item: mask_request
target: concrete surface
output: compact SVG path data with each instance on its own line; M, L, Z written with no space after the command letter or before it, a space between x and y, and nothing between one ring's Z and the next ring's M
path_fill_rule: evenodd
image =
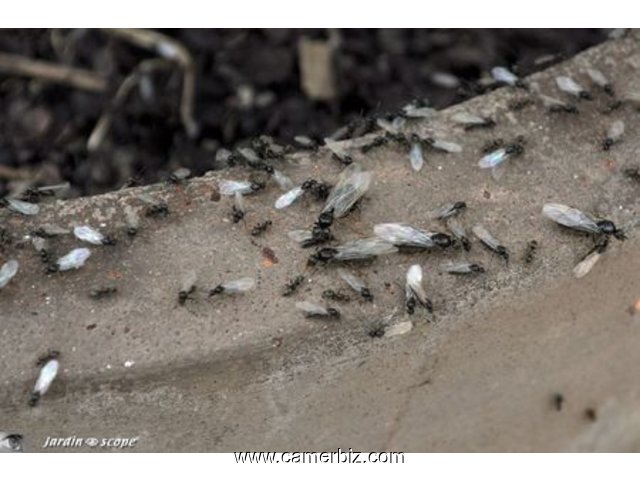
M527 92L504 88L439 113L434 121L413 123L409 128L463 144L463 154L428 154L426 167L418 175L410 169L407 154L391 146L353 157L376 174L373 186L359 210L336 224L335 233L342 241L369 235L375 222L396 221L435 227L425 213L448 201L465 200L470 208L461 218L468 228L480 221L508 246L514 260L507 266L475 242L468 258L485 263L489 273L471 279L437 274L437 266L446 259L464 257L460 252L391 255L356 268L375 294L374 304L356 301L338 306L344 315L340 322L309 321L294 309L296 300L320 300L320 293L340 280L333 268L307 269L307 252L289 241L285 232L310 225L321 206L306 200L281 213L271 207L280 193L275 185L249 199L246 225L229 223L230 199L215 195L217 178L246 179L250 172L240 169L216 173L180 187L160 185L46 205L36 218L0 212L2 223L17 237L43 223L73 224L87 222L119 237L116 247L92 247L93 255L81 270L48 276L31 246L6 250L1 260L17 257L22 267L16 277L0 294L0 429L24 434L26 451L40 451L46 437L140 437L135 451L323 450L341 447L359 450L430 451L640 451L640 384L635 368L640 362L640 317L630 309L640 296L640 242L637 231L640 185L622 175L623 167L638 163L638 111L630 105L603 115L609 98L598 91L593 102L580 102L581 115L548 115L538 103L513 113L507 105ZM640 90L640 49L635 34L589 50L569 61L528 79L531 89L561 98L552 77L567 72L587 86L584 68L590 64L606 71L618 92ZM571 204L610 218L630 231L625 243L615 241L588 277L576 280L571 268L589 248L589 238L563 230L540 216L541 207L547 200ZM433 317L417 312L411 333L391 338L370 339L367 328L383 318L393 323L405 320L402 283L409 264L423 264L426 288L436 307ZM521 134L527 139L525 156L512 160L499 183L477 167L481 146L495 137L509 139ZM166 200L173 212L165 219L145 219L138 237L129 240L124 232L124 205L142 206L141 191ZM36 409L26 406L37 372L35 360L50 348L61 351L62 373ZM284 171L298 183L309 176L333 180L341 168L323 151L310 157L289 161ZM207 299L204 292L223 280L255 275L259 288L245 297ZM447 119L459 109L491 116L499 123L495 129L465 132ZM622 142L605 153L598 146L610 122L622 118L628 127ZM183 308L176 304L181 277L190 269L197 270L199 291ZM308 279L296 295L284 299L279 291L290 278L303 271ZM106 282L119 286L114 298L90 299L87 291ZM530 266L521 262L525 247L532 238L541 243L536 260ZM249 226L267 217L275 224L259 239L248 235ZM61 255L79 243L69 236L53 243ZM560 413L552 405L552 394L561 392L566 400ZM278 263L265 259L264 247L272 248ZM597 410L595 422L584 418L587 407Z

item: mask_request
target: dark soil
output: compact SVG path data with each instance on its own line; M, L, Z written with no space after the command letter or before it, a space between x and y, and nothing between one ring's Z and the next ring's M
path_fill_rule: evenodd
M340 41L334 58L338 96L329 102L311 102L301 90L298 62L298 42L301 37L325 38L326 31L296 30L172 30L164 32L180 41L189 49L197 65L196 119L201 128L198 137L190 140L185 133L179 115L181 77L179 69L167 70L152 75L153 96L146 100L136 88L116 113L104 147L99 152L87 153L86 141L100 115L111 105L114 92L128 73L142 61L155 54L94 30L0 30L0 51L81 67L107 75L111 90L101 95L31 79L0 74L0 196L12 191L23 178L30 183L49 184L67 180L73 185L72 195L93 194L121 187L131 177L139 177L143 183L159 182L178 166L187 166L197 175L215 167L215 151L222 146L231 148L265 133L287 142L299 134L323 137L343 125L371 114L394 111L414 98L425 98L436 108L447 106L476 93L475 82L494 65L508 65L522 76L549 65L535 65L535 60L547 54L557 55L555 62L606 39L605 30L339 30ZM462 88L443 88L429 80L435 71L451 73L462 81ZM247 85L258 101L240 106L238 94L239 87Z

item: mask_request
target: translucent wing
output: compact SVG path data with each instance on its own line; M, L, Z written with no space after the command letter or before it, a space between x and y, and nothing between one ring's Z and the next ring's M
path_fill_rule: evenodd
M308 316L328 316L329 314L326 308L308 301L301 301L296 303L296 308L302 311Z
M318 144L311 138L307 136L301 135L299 135L294 137L294 141L303 147L307 148L311 148Z
M4 264L0 269L0 289L4 288L9 282L17 273L19 266L18 262L15 260L10 260Z
M458 112L453 114L451 118L452 121L458 124L466 126L473 125L483 125L486 123L486 119L480 116L474 115L467 112Z
M495 81L506 84L512 86L516 85L519 79L516 75L506 68L501 66L498 66L491 69L491 74Z
M361 292L366 286L362 280L346 270L341 268L342 269L338 269L338 274L351 288L357 292Z
M403 128L406 122L406 120L402 117L395 117L390 121L384 118L379 118L375 121L379 127L388 132L394 134L399 132L399 130Z
M613 141L616 141L620 139L624 133L625 129L625 123L620 120L613 122L609 129L607 134L607 138Z
M442 206L431 214L431 218L442 220L446 219L452 216L456 215L461 211L466 208L466 204L463 202L456 202L454 203L449 203Z
M582 86L581 86L570 77L566 76L559 76L555 78L556 84L560 90L568 94L575 96L579 96L584 90Z
M461 222L458 219L449 217L447 220L447 226L451 232L455 237L459 239L466 238L467 236L465 229Z
M234 205L236 209L237 210L241 212L245 212L245 206L244 197L242 193L239 192L241 191L236 191L234 195Z
M588 232L593 233L598 233L600 230L595 220L589 215L575 208L560 204L554 203L548 203L543 206L542 214L546 217L566 227Z
M462 152L462 148L459 144L452 142L441 140L436 139L430 144L433 148L444 151L450 153L458 153Z
M348 187L350 179L355 173L362 171L362 167L359 164L353 163L343 169L341 173L339 174L338 179L335 185L331 190L324 207L323 212L330 210L334 206L337 197L343 194L344 190Z
M594 251L588 255L580 262L574 267L573 271L575 278L581 278L587 275L599 260L601 255L598 251Z
M17 213L24 215L30 216L35 215L39 213L40 209L39 205L32 203L16 199L6 199L7 203L9 209Z
M399 250L392 244L378 237L361 239L336 247L337 252L333 259L340 261L361 260L387 254L395 253Z
M252 186L250 182L245 181L223 180L219 180L219 188L221 195L232 196L237 192L244 195L248 194L252 192Z
M501 244L483 225L479 224L472 227L473 233L484 243L488 246L493 249L497 249Z
M34 387L34 391L41 395L43 395L47 392L58 373L59 367L59 361L55 359L51 359L40 370L38 378Z
M423 305L427 305L428 301L427 297L422 285L422 280L423 276L422 269L420 265L415 264L410 267L406 276L406 295L407 299L414 297Z
M424 163L424 159L422 147L419 143L414 143L411 148L410 155L410 160L411 166L414 171L420 171L423 167Z
M508 156L506 148L501 148L486 155L479 161L478 166L481 168L493 168L499 165L506 160Z
M260 162L260 158L256 152L251 148L246 147L244 148L239 148L238 151L248 162L253 163L258 163Z
M298 243L302 243L306 241L310 240L314 237L313 236L312 232L308 230L295 230L288 232L288 234L289 238Z
M334 140L330 138L325 138L324 141L325 145L330 151L336 155L341 158L348 155L346 148L343 143ZM346 168L349 168L352 164Z
M497 165L491 169L491 174L492 178L496 181L499 181L503 176L506 170L506 162L505 164L504 162Z
M78 248L73 250L66 255L58 259L57 262L58 269L61 271L65 271L73 269L77 269L83 266L91 254L90 250L86 248Z
M406 224L393 223L375 224L374 229L375 235L394 245L415 247L422 248L431 248L435 246L435 242L431 239L432 233L421 230Z
M299 198L303 195L304 191L302 187L298 186L290 190L286 193L280 196L277 200L275 204L275 209L283 209L289 206L295 202Z
M43 252L47 250L48 250L48 243L46 239L42 237L35 235L33 236L32 237L31 242L34 248L37 252Z
M430 77L431 82L443 88L447 88L454 89L460 87L460 80L454 75L448 72L444 72L436 71Z
M191 170L185 167L181 167L172 172L171 177L172 179L177 180L186 180L191 174Z
M586 70L586 71L590 78L592 82L602 88L607 87L610 83L605 76L600 70L592 69L594 68L590 68Z
M463 274L474 273L483 271L482 267L479 265L467 262L446 262L440 266L440 271L445 273L458 274Z
M323 209L323 213L333 209L334 218L339 218L347 214L353 206L368 190L373 177L373 173L365 171L356 171L343 181L339 179L339 184L332 190Z
M437 110L429 107L418 107L414 105L407 105L403 107L403 111L406 116L410 118L431 118L436 114Z
M74 235L80 240L96 245L102 245L105 239L104 235L98 231L89 226L83 225L85 226L76 226L73 231Z
M191 270L185 274L181 282L180 287L180 292L190 292L193 288L197 280L197 275L195 270Z
M542 101L544 107L548 109L555 110L559 109L560 110L565 110L573 108L568 104L560 100L540 93L539 97Z
M223 283L222 286L224 288L224 292L229 294L242 293L250 290L255 287L255 280L249 277L245 277L237 280L228 281Z
M400 322L392 325L388 327L385 331L384 336L387 337L392 337L396 336L403 335L410 332L413 327L413 323L410 321L403 321L405 322Z
M294 185L291 179L278 170L274 170L273 177L276 182L281 190L286 191L293 189Z

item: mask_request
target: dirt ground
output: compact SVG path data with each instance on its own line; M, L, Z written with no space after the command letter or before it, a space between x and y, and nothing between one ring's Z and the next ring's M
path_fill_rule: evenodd
M139 437L137 451L330 450L339 447L358 450L447 451L638 451L640 446L640 388L634 366L638 363L640 243L638 239L639 183L623 172L638 165L638 109L630 103L605 114L612 98L593 89L593 101L576 101L580 114L549 114L536 98L537 91L561 98L553 78L564 73L587 85L586 67L593 66L606 71L620 97L640 88L640 55L637 33L606 43L527 79L529 90L502 88L440 112L433 121L410 123L408 131L458 142L464 147L460 154L430 153L420 174L410 169L407 151L390 144L363 155L355 146L366 139L345 142L356 161L375 173L374 182L359 209L335 224L336 243L368 236L377 222L405 222L432 230L443 228L426 214L446 202L465 200L469 207L460 218L467 228L481 221L512 253L508 266L474 239L470 253L457 250L394 254L352 268L372 288L374 303L356 300L340 305L341 321L329 322L306 320L294 306L300 300L322 302L321 291L341 284L333 266L308 268L309 250L298 249L285 232L311 225L322 205L308 198L280 213L272 205L282 192L273 184L247 200L246 222L230 222L231 200L219 195L218 179L244 180L254 173L242 167L216 172L183 185L161 184L75 200L43 203L40 215L25 218L1 209L0 217L13 239L2 251L2 260L16 257L22 266L18 276L0 292L0 385L2 430L23 433L27 450L40 451L46 436ZM67 227L83 221L104 229L119 241L115 246L95 247L87 265L78 271L46 276L41 259L21 238L47 221ZM540 215L543 203L562 202L612 220L629 234L625 242L614 240L591 274L576 280L571 270L593 245L590 237L560 228ZM317 153L289 157L277 165L298 184L309 176L334 182L341 169L324 148ZM498 183L477 165L487 141L526 136L525 154L512 160ZM61 351L62 373L37 408L26 406L37 373L36 358L51 347ZM433 316L421 310L411 317L404 311L404 280L409 265L423 264L426 288L434 303ZM127 237L124 208L145 209L144 193L167 203L171 212L167 217L144 218L136 238ZM256 277L258 288L246 296L208 299L207 290L226 279ZM483 263L487 273L473 277L455 277L437 272L440 264L455 258ZM451 120L461 110L491 116L498 123L493 130L464 131ZM371 338L371 329L382 321L389 326L411 320L414 329L402 336ZM183 307L177 302L181 279L190 269L198 272L197 291ZM624 120L627 129L621 142L603 152L602 138L613 120ZM96 300L87 296L92 287L115 283L119 290L113 297ZM293 297L281 297L282 286L299 273L307 279ZM52 254L62 254L79 243L68 235L52 241ZM252 225L265 219L273 220L272 228L256 239L249 234ZM531 239L540 244L532 264L522 261ZM530 94L535 102L514 113L509 105ZM559 411L552 398L559 393L565 399Z
M201 130L193 139L186 135L180 117L181 74L178 68L158 68L147 75L146 89L134 87L121 105L114 101L117 89L134 69L155 56L152 52L100 31L81 29L73 30L0 30L0 51L84 69L99 75L107 82L104 91L90 91L21 77L0 75L0 165L12 168L0 170L0 196L18 189L24 179L41 185L69 181L73 187L70 196L101 193L117 189L133 178L144 184L160 181L179 166L189 167L196 176L217 167L213 159L218 147L237 147L264 133L290 144L296 134L323 138L348 123L362 124L366 116L395 111L413 99L426 99L436 108L446 107L485 90L477 81L495 65L508 65L524 76L606 39L605 30L441 30L366 30L360 29L329 31L295 30L172 30L164 32L185 46L193 58L196 79L195 118ZM301 86L299 43L304 39L325 40L332 36L335 95L322 99L309 98ZM86 142L104 111L114 112L111 127L101 148L89 152ZM444 87L431 79L437 72L454 75L460 86ZM546 54L554 58L543 64L534 63Z

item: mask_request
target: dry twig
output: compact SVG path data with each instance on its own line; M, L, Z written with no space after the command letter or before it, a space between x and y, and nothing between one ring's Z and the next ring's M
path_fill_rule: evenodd
M181 119L187 133L191 137L197 136L198 126L194 118L195 78L195 64L188 50L179 42L163 34L152 30L136 29L103 29L105 33L127 41L140 47L154 51L164 58L178 64L183 71L182 97L180 107Z
M113 113L119 109L124 103L132 89L147 75L155 71L165 68L170 67L170 63L163 59L150 59L142 62L123 80L118 89L109 108L104 111L98 120L87 142L87 148L90 152L98 150L102 144L110 128L113 118Z
M18 55L4 53L0 53L0 74L18 75L35 78L45 81L62 84L81 89L93 92L104 92L108 88L107 79L102 76L90 71L86 70L39 60L32 59Z

